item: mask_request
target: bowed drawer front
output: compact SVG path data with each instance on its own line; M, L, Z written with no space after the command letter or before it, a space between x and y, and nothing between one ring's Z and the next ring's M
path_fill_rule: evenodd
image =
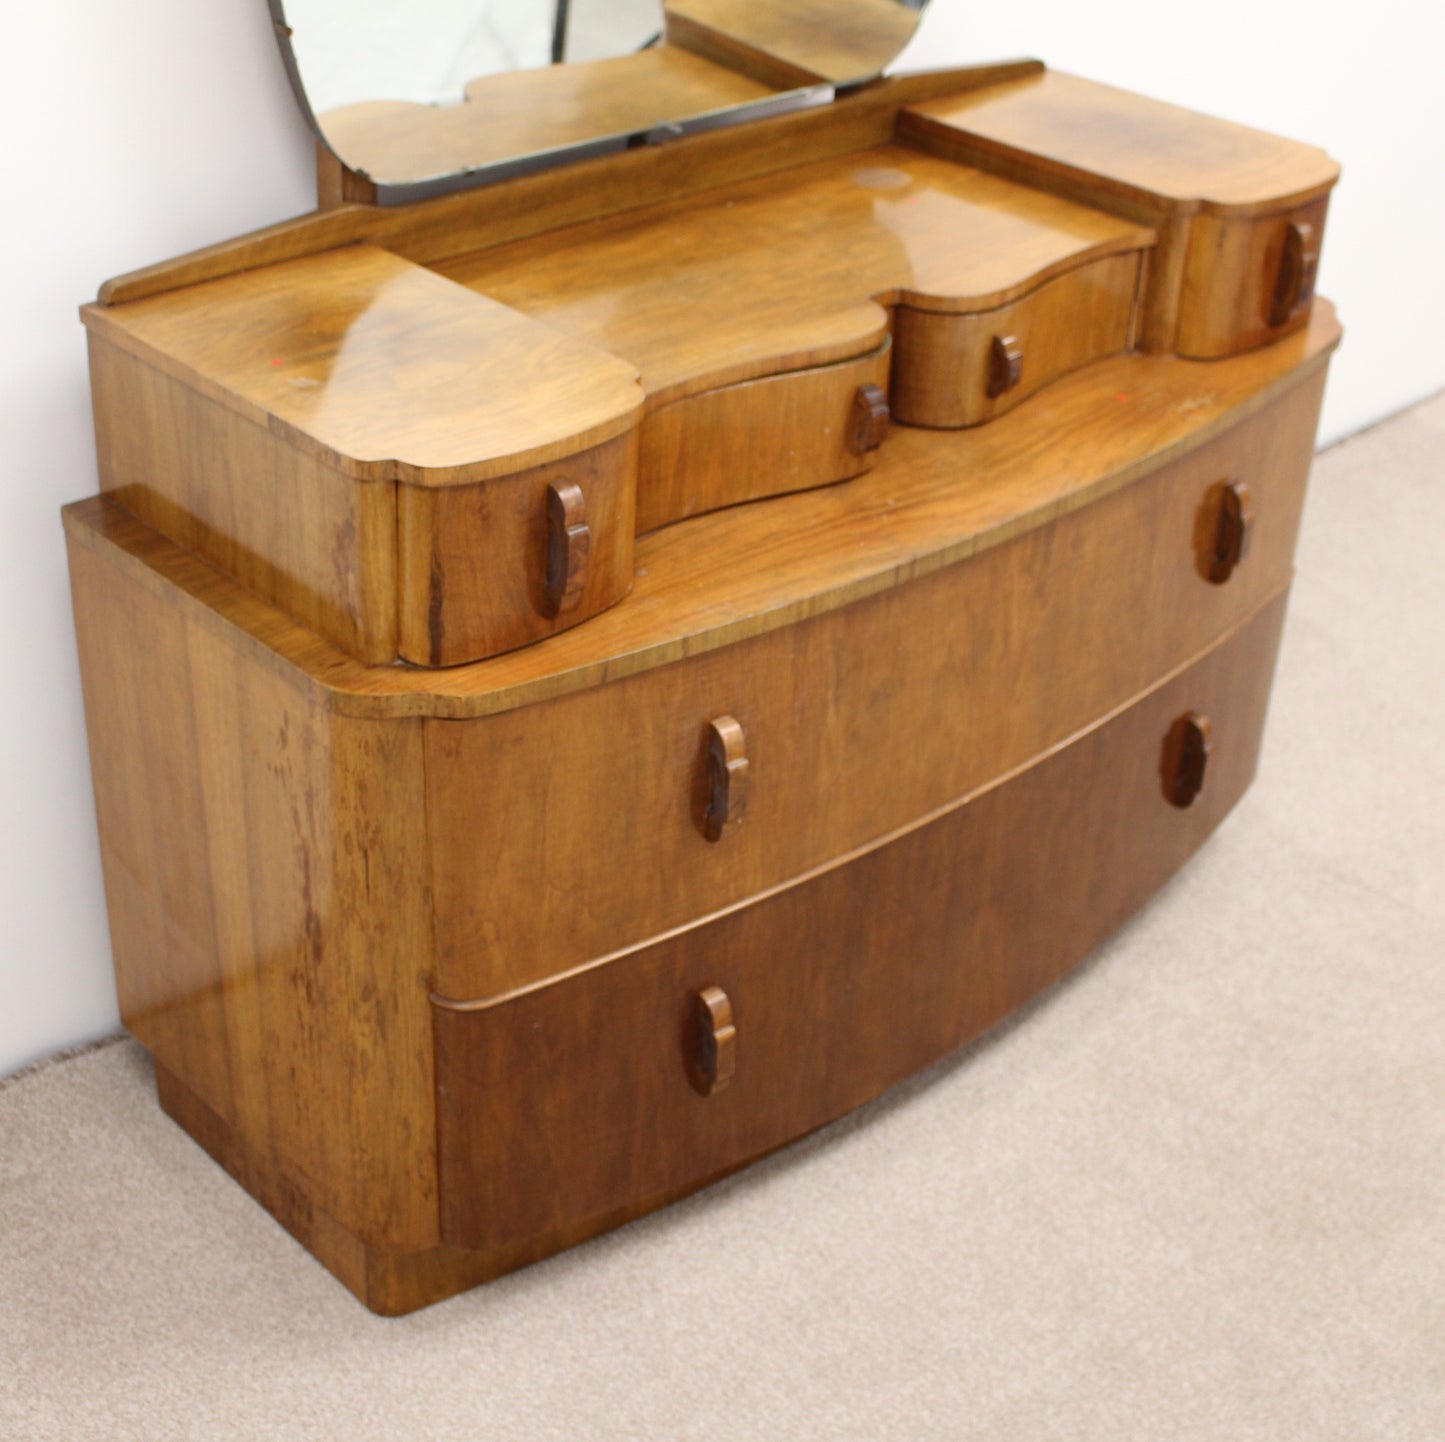
M811 620L650 672L490 717L426 722L426 769L440 991L451 996L490 997L663 931L785 881L899 827L1022 764L1117 706L1239 622L1288 579L1323 378L1318 376L1199 450L1075 513L946 569ZM747 794L718 827L707 820L720 781L713 752L724 731Z
M900 304L894 314L894 343L901 362L896 366L891 410L898 420L923 426L954 428L979 424L1014 407L1055 379L1087 363L1128 349L1132 342L1142 261L1138 253L1096 260L1049 281L1018 300L994 309L968 313L943 313Z
M1141 334L1144 349L1204 358L1225 356L1266 344L1304 325L1309 315L1329 193L1338 178L1338 166L1320 149L1057 72L1045 72L980 93L924 103L900 114L899 135L934 153L1031 183L1049 185L1078 200L1156 227L1159 235L1144 303Z
M984 1030L1079 961L1184 862L1233 805L1253 776L1284 607L1281 593L1211 652L1101 725L1002 784L866 853L714 920L488 1005L434 1001L442 1239L456 1248L499 1249L631 1212L696 1186L839 1116ZM1188 718L1209 729L1208 755L1189 800L1181 805L1175 733Z
M660 406L648 415L643 428L637 491L637 529L639 533L721 507L830 484L862 474L871 467L885 441L891 417L887 395L892 345L887 341L859 358L768 376L710 390Z

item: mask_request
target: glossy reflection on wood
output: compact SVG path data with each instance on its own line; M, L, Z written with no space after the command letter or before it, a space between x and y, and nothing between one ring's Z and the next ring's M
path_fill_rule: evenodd
M898 427L871 472L842 484L714 513L643 537L637 545L635 585L627 606L600 613L580 629L484 662L429 673L395 666L364 666L148 528L94 501L71 507L67 522L75 538L100 545L143 586L175 585L175 603L192 610L203 624L263 638L263 664L289 675L331 707L353 715L431 715L456 719L502 712L710 651L839 607L979 553L1101 498L1201 445L1322 371L1341 334L1334 311L1321 302L1306 329L1268 348L1209 365L1205 392L1196 363L1132 356L1119 356L1059 381L1038 403L966 432L946 433ZM1060 467L1055 439L1070 436L1069 465Z
M152 1054L228 1127L252 1140L269 1175L285 1175L313 1207L368 1246L411 1250L436 1241L431 1053L424 1029L433 921L424 900L428 868L425 817L413 801L421 793L422 735L415 723L363 721L337 716L176 607L167 595L123 580L103 553L80 544L71 549L71 569L106 891L123 1021Z
M202 397L268 428L272 435L356 478L442 486L485 480L594 446L636 425L642 399L633 366L488 298L464 290L385 250L359 245L121 307L90 305L81 312L88 327L112 345L185 382Z
M891 138L899 108L910 103L1043 72L1039 60L1016 61L891 77L840 98L829 107L804 111L738 128L694 135L660 148L642 148L423 203L391 209L356 203L302 216L114 278L100 288L101 303L118 304L359 242L369 242L423 264L708 190L883 143Z
M1273 294L1278 274L1267 264L1287 223L1301 215L1322 225L1325 200L1340 171L1323 150L1053 71L992 87L983 97L964 95L911 106L899 115L899 135L934 152L1028 183L1037 183L1159 229L1160 242L1146 300L1142 331L1146 349L1213 358L1257 346L1306 322L1307 304L1270 325L1267 297Z
M1327 360L1340 330L1312 289L1332 168L1316 153L1070 81L1016 68L869 86L832 108L386 213L350 205L120 281L89 312L104 492L65 511L105 875L123 1016L155 1057L161 1104L370 1306L391 1313L426 1304L655 1208L875 1095L1035 996L1143 902L1219 822L1253 773ZM1157 163L1176 144L1193 156L1174 181ZM976 107L960 91L1003 82Z
M711 194L706 205L677 203L449 264L464 289L374 246L359 245L84 314L119 389L150 403L112 421L110 390L96 390L104 482L145 520L199 550L361 660L456 665L511 649L582 620L626 594L632 531L767 495L837 482L867 469L879 440L857 446L842 411L862 385L894 386L927 424L954 424L959 315L1009 303L1008 323L1032 336L1027 382L964 421L1014 405L1056 374L1126 343L1133 324L1134 281L1149 231L980 173L888 146ZM525 499L552 463L589 469L598 498L588 536L603 564L580 607L535 607L535 507ZM356 507L344 480L399 487L374 494L362 546L325 513L319 533L293 492L320 466L343 514ZM256 452L244 484L196 488L196 455ZM1091 303L1068 339L1052 317L1077 292ZM913 322L901 329L884 374L891 306L905 302ZM611 442L640 424L649 411L640 450ZM461 571L488 584L453 584Z
M1144 249L1153 241L1149 230L966 167L889 145L721 190L704 206L684 201L618 217L521 245L495 248L440 264L441 273L636 365L653 406L717 385L853 356L877 346L888 328L887 309L898 303L947 315L992 309L1091 259ZM895 349L894 371L913 365L911 358ZM931 377L920 371L912 384L927 385Z

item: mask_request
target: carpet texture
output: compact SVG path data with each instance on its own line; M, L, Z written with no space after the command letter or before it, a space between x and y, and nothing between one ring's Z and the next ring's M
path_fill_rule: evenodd
M0 1089L0 1438L19 1439L589 1439L1048 1439L1439 1442L1445 1435L1445 894L1445 396L1331 450L1317 464L1259 782L1214 840L1145 911L1071 978L992 1036L842 1122L695 1198L563 1256L401 1321L373 1318L158 1112L144 1053L125 1040L25 1073Z

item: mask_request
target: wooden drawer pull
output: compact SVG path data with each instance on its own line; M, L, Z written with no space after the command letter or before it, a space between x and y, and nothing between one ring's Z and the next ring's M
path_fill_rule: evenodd
M1290 223L1287 228L1269 318L1270 326L1281 326L1290 320L1300 308L1309 304L1313 296L1319 253L1314 227L1308 224Z
M855 455L865 455L881 447L887 435L891 419L888 401L882 387L868 382L856 390L852 401L849 428L849 447Z
M706 797L702 829L708 840L717 842L728 827L734 826L741 820L746 808L749 786L749 766L743 729L735 718L725 715L713 719L708 725L706 763Z
M1204 783L1207 762L1211 751L1211 725L1207 717L1191 712L1178 718L1171 728L1165 743L1163 773L1165 796L1171 804L1182 809L1190 806L1201 791Z
M1011 335L995 335L991 343L988 370L987 395L991 398L1000 397L1018 385L1021 378L1023 358L1022 348L1017 338Z
M581 488L574 483L550 484L547 490L547 527L548 539L545 590L548 613L555 615L568 611L578 604L587 581L591 535L585 517L585 501Z
M689 1082L698 1093L707 1097L727 1087L734 1077L736 1063L736 1029L731 1001L721 987L709 986L692 995L685 1042L685 1058Z
M1228 481L1220 487L1218 511L1213 547L1209 559L1209 579L1218 585L1228 580L1237 566L1248 554L1253 532L1254 512L1251 491L1242 481Z

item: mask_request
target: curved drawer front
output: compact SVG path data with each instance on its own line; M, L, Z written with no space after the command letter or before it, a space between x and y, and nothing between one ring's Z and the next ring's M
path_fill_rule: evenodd
M366 664L451 664L480 658L567 628L622 597L631 583L636 440L644 396L632 366L364 242L248 270L126 304L87 306L102 487L135 514ZM554 600L548 592L547 486L554 483L580 486L587 516L569 527L575 539ZM584 572L579 528L585 524L590 545Z
M1195 358L1220 357L1256 348L1303 324L1309 312L1325 206L1340 169L1322 150L1058 72L1047 72L990 90L929 101L903 110L898 121L899 136L930 151L1071 194L1112 212L1145 220L1160 232L1141 324L1145 351L1170 350Z
M1176 350L1182 355L1206 360L1262 346L1305 324L1310 311L1328 204L1328 198L1258 218L1232 218L1205 213L1191 223L1180 306Z
M1237 800L1253 776L1284 608L1282 593L1211 653L1096 729L994 789L852 860L710 922L506 1000L469 1010L434 1003L442 1237L453 1246L485 1250L561 1232L658 1204L835 1118L978 1034L1057 978L1127 918L1195 849ZM1175 743L1184 724L1202 729L1207 741L1191 763Z
M683 518L738 503L829 484L869 470L885 438L889 415L887 400L890 348L887 343L862 356L832 364L781 373L714 389L667 404L648 414L643 424L637 487L637 529L640 534Z
M450 666L489 657L574 626L621 600L632 584L638 433L635 429L597 447L526 471L472 484L443 488L398 486L398 654L405 660L425 666Z
M1194 453L1073 513L950 567L837 610L701 656L529 707L475 720L425 722L427 805L436 907L437 991L450 998L490 998L705 916L831 861L1001 776L1097 720L1205 648L1277 590L1289 573L1323 376L1318 376Z
M899 305L894 316L895 359L892 394L893 415L902 422L933 427L956 428L979 424L1007 411L1055 379L1092 361L1130 348L1141 265L1141 252L1131 252L1091 262L1050 281L1013 303L987 311L951 315Z

